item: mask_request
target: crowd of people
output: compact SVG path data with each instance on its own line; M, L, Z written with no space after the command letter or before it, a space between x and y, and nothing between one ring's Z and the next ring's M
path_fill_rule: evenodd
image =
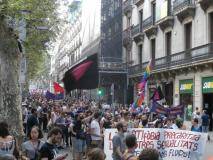
M127 132L128 128L157 128L178 129L187 130L181 117L169 117L165 115L153 114L149 113L149 107L144 107L141 112L131 112L129 108L124 106L119 106L114 109L102 107L102 105L91 100L73 99L69 101L58 101L48 100L43 96L36 94L31 96L22 102L24 132L26 136L21 146L17 146L16 139L9 132L9 128L6 122L0 122L0 160L12 159L35 160L63 160L67 158L68 154L63 152L62 155L60 151L66 148L70 148L73 160L80 160L84 159L91 160L104 160L106 156L103 150L104 144L104 129L116 128L118 132L112 139L113 149L112 160L159 160L159 154L157 150L153 149L145 149L137 156L133 153L137 147L137 139L134 135ZM193 115L192 125L191 130L197 132L208 132L209 118L205 111L201 115L197 108Z

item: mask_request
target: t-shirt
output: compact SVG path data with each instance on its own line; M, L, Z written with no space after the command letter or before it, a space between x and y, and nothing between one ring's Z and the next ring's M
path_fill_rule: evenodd
M113 145L113 155L112 153L113 160L121 160L121 157L117 154L116 149L118 147L120 147L121 152L124 153L126 148L125 142L124 141L125 137L124 134L117 134L113 137L112 141Z
M37 146L35 147L37 148L34 147L31 141L28 141L24 142L21 146L22 150L30 160L35 160L39 157L36 156L38 156L38 152L41 148L44 143L45 142L39 141Z
M202 126L208 126L209 124L209 115L205 114L204 115L203 114L201 118L202 120Z
M96 121L98 120L93 120L91 123L91 129L93 130L93 134L97 135L99 136L95 136L91 135L92 140L101 140L101 136L100 138L101 133L100 126L98 122Z
M111 128L112 123L109 121L104 121L103 126L103 128L107 129Z
M196 126L192 126L191 129L191 131L198 132L202 132L202 128L200 126L194 127Z
M38 126L38 120L36 116L35 115L31 115L27 120L27 129L29 133L31 129L33 126Z
M52 159L56 158L58 153L57 148L56 146L47 142L46 141L39 151L39 155L40 159L43 158L48 158L48 160L52 160Z
M85 139L83 138L84 136L84 131L82 126L83 126L81 121L79 120L75 121L73 123L73 130L76 134L75 138L76 137L78 139Z

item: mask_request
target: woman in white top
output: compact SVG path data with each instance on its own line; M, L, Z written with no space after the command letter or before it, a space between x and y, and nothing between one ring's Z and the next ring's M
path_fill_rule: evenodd
M9 158L16 160L14 159L18 159L19 156L16 145L16 141L15 141L14 137L9 134L8 124L5 122L0 122L0 158L6 159L2 157L6 157L4 156L9 157L11 157Z

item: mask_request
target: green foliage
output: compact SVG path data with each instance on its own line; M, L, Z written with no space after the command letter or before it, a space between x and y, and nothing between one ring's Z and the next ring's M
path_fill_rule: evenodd
M11 17L14 19L19 20L23 18L26 20L27 26L27 38L25 42L24 42L26 57L27 57L28 71L28 79L32 79L36 77L44 68L41 67L45 67L44 62L45 64L46 49L46 45L50 40L54 38L56 29L57 29L57 24L59 20L57 18L56 10L57 4L56 0L2 0L2 2L0 2L0 16L3 17ZM48 28L48 30L40 30L37 28L42 27Z

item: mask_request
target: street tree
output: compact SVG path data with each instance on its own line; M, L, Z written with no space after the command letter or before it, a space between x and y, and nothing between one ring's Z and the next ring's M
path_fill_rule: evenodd
M28 73L28 78L30 79L36 76L41 68L45 56L43 56L46 52L46 46L49 41L53 39L56 31L57 27L56 23L58 23L56 11L57 5L57 0L0 0L0 120L8 122L12 134L18 138L22 137L23 133L22 122L21 100L19 79L20 67L20 61L23 53L27 59ZM24 20L26 25L26 39L22 41L19 36L20 35L17 28L21 26L17 26L21 20Z

